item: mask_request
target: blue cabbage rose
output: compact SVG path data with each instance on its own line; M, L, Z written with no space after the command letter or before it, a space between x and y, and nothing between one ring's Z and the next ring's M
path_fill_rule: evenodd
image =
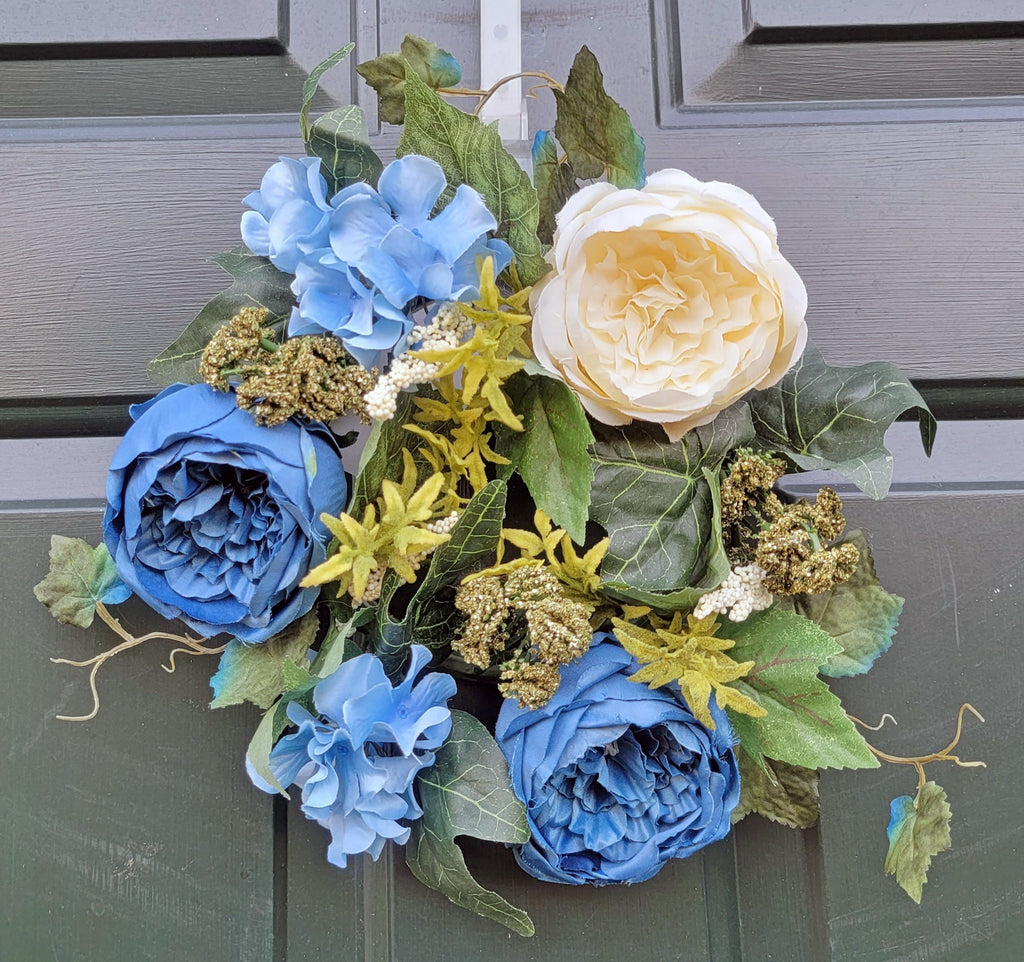
M348 660L313 689L315 716L294 701L287 705L287 715L299 730L281 739L270 754L270 769L283 787L294 784L300 787L304 815L331 831L327 860L344 869L349 855L369 853L376 861L388 838L403 844L409 839L410 822L423 815L413 792L416 773L434 763L434 754L451 731L451 715L446 703L456 692L455 681L447 674L431 673L416 681L417 675L431 658L428 649L413 645L406 679L394 688L387 678L379 659L368 653ZM271 793L275 790L246 763L251 778L256 786Z
M562 682L555 696L542 708L527 711L505 700L496 726L496 739L509 763L514 791L526 805L532 840L516 850L517 861L529 873L542 880L572 884L604 884L643 881L657 873L667 859L686 856L725 836L730 828L730 816L739 799L740 777L733 749L734 737L726 715L711 698L710 708L717 727L712 731L696 720L680 696L664 689L652 690L628 679L638 664L606 634L601 634L581 660L562 668Z
M281 271L292 274L303 257L329 243L328 216L332 208L327 201L327 184L320 171L320 160L317 156L297 159L283 157L268 169L262 180L260 189L249 194L242 202L253 209L242 214L241 231L244 242L254 254L265 256Z
M347 186L330 200L329 245L302 258L292 289L299 299L289 323L289 335L325 333L337 335L362 365L370 367L381 352L394 349L413 326L409 314L417 300L468 300L478 296L478 258L494 257L496 273L511 261L511 249L502 241L487 238L498 225L480 195L466 184L458 187L452 200L435 217L431 214L447 184L442 168L433 160L410 154L390 164L380 176L378 191L363 182Z
M257 425L249 413L236 407L234 395L203 385L169 387L153 399L130 410L134 421L115 453L107 481L104 541L123 580L161 616L180 619L204 637L227 632L247 643L265 641L311 608L320 589L301 589L298 583L311 568L324 560L329 534L319 520L320 512L339 513L345 505L347 489L340 453L328 429L292 420L272 428Z

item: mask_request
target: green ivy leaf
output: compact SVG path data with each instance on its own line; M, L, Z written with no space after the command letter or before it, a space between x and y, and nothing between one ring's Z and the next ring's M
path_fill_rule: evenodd
M302 101L299 116L300 130L304 141L310 141L310 132L308 119L312 101L316 93L320 79L328 70L344 60L355 47L354 43L350 42L330 55L314 67L304 81L302 89Z
M215 333L243 308L266 308L277 333L283 333L294 299L289 286L294 277L277 270L266 257L256 256L242 246L216 256L213 260L234 278L232 285L212 299L196 316L174 342L147 365L147 376L162 388L174 383L195 383L200 380L198 370L204 348Z
M905 599L888 592L879 585L870 550L862 531L850 531L840 543L852 543L859 549L860 557L857 569L849 580L834 587L831 591L815 594L804 594L777 599L776 605L794 611L819 625L835 639L842 650L830 658L821 669L822 674L831 677L846 677L861 674L869 670L878 656L890 648Z
M850 368L829 366L810 342L798 362L775 387L747 395L760 445L788 456L803 470L834 469L874 499L885 497L891 483L894 459L884 445L884 434L893 421L906 411L916 410L924 449L930 455L937 425L923 398L890 362L874 362Z
M101 544L94 548L83 540L59 535L51 535L50 566L47 576L33 588L35 596L59 622L87 629L93 621L97 603L112 605L124 602L131 594L130 588L118 577L116 566L105 545Z
M434 159L443 168L451 193L458 184L467 184L477 190L498 222L498 235L507 241L514 253L519 280L525 287L534 284L549 268L543 259L537 234L539 211L538 195L526 173L502 145L497 129L445 102L409 67L406 71L405 101L406 109L405 126L396 153L399 157L409 154L420 154Z
M313 124L306 142L307 154L321 158L321 170L327 182L329 196L352 183L365 182L375 187L383 167L382 162L370 146L367 124L364 112L358 106L351 105L330 111L317 119Z
M633 127L625 110L605 92L602 71L594 54L584 45L576 56L563 91L554 90L557 109L554 133L565 149L572 168L580 178L591 179L607 174L609 182L620 188L642 188L647 180L644 169L645 150L643 140Z
M390 608L395 593L405 582L391 571L385 578L375 625L371 626L370 641L389 675L400 671L405 662L407 649L413 644L423 644L439 657L447 655L453 635L463 616L456 609L454 603L455 592L466 575L493 562L505 513L507 486L503 480L493 480L470 500L452 531L450 540L435 549L426 573L418 583L404 614L400 619L393 618Z
M591 493L591 517L606 528L611 543L600 572L604 581L647 592L673 592L700 583L710 564L717 572L727 561L721 542L720 511L716 521L717 473L730 450L752 439L751 415L742 403L722 412L713 422L687 433L679 443L668 443L657 426L635 423L624 428L597 426L594 453L595 478Z
M795 613L770 609L739 623L723 622L718 635L737 642L728 654L737 662L754 661L754 666L744 680L735 682L733 686L754 699L768 712L764 718L753 718L729 710L729 717L745 751L760 765L764 756L806 768L874 768L880 765L834 695L817 674L823 664L842 649L823 629Z
M315 609L288 626L271 639L259 644L246 644L236 639L231 640L221 656L217 672L211 677L210 684L214 694L210 708L220 708L248 701L264 709L270 706L282 692L294 686L287 677L287 664L304 663L306 654L317 634L318 620Z
M578 545L584 542L594 470L587 448L595 442L586 415L576 395L562 382L546 376L532 376L521 372L512 376L504 385L514 410L523 419L523 432L505 431L501 433L501 453L511 459L517 466L536 506L546 512L557 526L563 528Z
M434 43L413 35L406 35L401 46L401 53L385 54L357 66L356 70L377 93L379 98L379 117L385 122L398 125L405 123L406 101L405 90L407 65L423 83L434 90L456 86L462 79L461 68L454 56Z
M817 822L819 814L818 771L763 757L759 765L738 745L736 749L741 779L740 800L731 818L734 824L750 813L758 814L791 828L810 828Z
M552 244L556 221L556 215L568 200L579 188L575 172L567 159L559 160L557 145L551 131L539 131L534 140L532 150L534 181L540 203L539 212L538 235L542 243Z
M452 711L452 733L437 753L434 765L417 775L417 791L424 813L413 825L406 849L406 863L415 877L423 884L446 895L453 903L501 924L521 936L533 936L535 929L529 916L497 894L483 888L470 873L455 838L462 835L508 844L524 844L531 838L524 805L514 795L503 754L483 725L468 713Z
M885 872L895 876L898 883L916 903L920 904L924 886L932 857L950 848L951 842L950 829L951 811L944 789L929 780L920 787L916 799L906 794L892 800L890 808L890 820L887 830L889 846L884 865Z

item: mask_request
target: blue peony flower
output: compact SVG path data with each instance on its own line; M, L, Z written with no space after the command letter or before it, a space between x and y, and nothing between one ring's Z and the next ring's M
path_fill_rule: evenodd
M153 399L130 410L134 421L115 453L107 481L104 540L122 579L160 615L181 619L203 637L227 632L246 642L265 641L310 609L320 589L297 586L309 569L325 560L329 534L318 519L322 511L337 515L345 505L347 490L340 452L326 427L289 421L273 428L257 425L249 413L236 407L234 394L215 391L207 385L170 386Z
M278 269L287 273L294 273L299 262L308 254L327 245L329 241L328 217L332 209L327 200L327 184L320 171L320 160L317 156L297 159L283 157L268 169L262 180L260 189L249 194L242 202L253 209L242 214L241 231L244 242L254 254L267 256Z
M515 793L526 805L533 839L516 851L517 862L538 879L569 884L639 882L654 876L667 859L686 856L728 834L731 814L738 801L740 784L732 731L724 711L711 699L710 708L717 727L713 732L697 721L678 694L633 683L628 678L638 665L608 634L599 634L583 659L562 669L562 682L556 695L542 709L524 710L507 700L501 709L495 736L508 761Z
M299 301L290 318L289 335L328 333L337 335L360 363L371 367L381 351L394 349L413 326L409 313L417 300L466 300L479 296L477 259L492 256L498 272L512 259L509 245L486 236L498 226L480 195L466 184L458 187L452 200L434 217L431 213L447 185L441 166L427 158L411 154L389 165L380 176L378 191L361 182L345 188L331 199L328 248L305 256L292 288Z
M428 649L413 645L405 681L393 688L378 658L368 653L348 660L312 690L317 716L291 701L286 712L299 731L283 737L270 754L270 769L283 786L294 784L301 788L303 813L332 832L327 859L344 869L348 856L368 852L376 861L389 838L403 845L410 835L409 823L423 815L413 792L416 773L434 764L434 754L451 731L451 715L446 703L456 692L455 681L447 674L429 673L417 682L416 677L431 658ZM251 779L261 790L275 791L247 764Z

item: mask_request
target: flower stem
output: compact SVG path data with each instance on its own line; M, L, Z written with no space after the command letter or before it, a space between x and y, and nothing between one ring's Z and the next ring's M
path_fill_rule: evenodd
M491 97L505 84L520 78L538 78L545 81L530 88L526 95L536 99L535 90L546 87L550 89L563 90L562 85L544 71L522 71L501 78L488 89L456 88L439 88L437 93L452 96L476 96L481 98L473 112L473 116L478 116L482 108Z

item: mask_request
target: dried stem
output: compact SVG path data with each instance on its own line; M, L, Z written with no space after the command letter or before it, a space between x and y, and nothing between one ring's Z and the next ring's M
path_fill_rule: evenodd
M90 689L93 697L93 708L89 714L77 716L57 715L57 720L68 721L87 721L93 719L98 714L100 703L96 682L98 671L108 660L120 653L150 641L157 640L169 641L182 646L171 652L168 666L163 666L166 671L171 672L175 671L174 656L179 652L195 655L212 655L222 653L228 645L212 648L204 646L200 640L181 635L158 632L152 632L140 637L134 636L121 625L118 619L113 616L102 602L97 602L96 612L104 623L120 638L122 642L89 659L78 661L62 658L51 658L51 663L66 664L76 667L91 667L89 674Z
M542 79L544 83L535 85L529 88L526 96L536 99L536 90L546 88L562 91L563 88L561 84L544 71L523 71L503 77L486 90L467 88L441 88L436 91L440 94L456 96L476 96L481 98L473 112L473 116L478 116L482 108L491 97L505 84L515 79L532 77Z
M918 756L898 756L884 752L865 742L872 754L880 760L892 763L913 765L918 772L918 792L922 788L926 780L924 767L927 763L941 760L952 761L959 767L987 767L983 761L964 761L959 756L950 754L958 744L962 734L963 718L966 711L970 711L979 721L984 722L983 716L969 703L963 703L958 712L956 730L952 741L944 748L936 752ZM877 726L872 726L852 715L847 715L854 723L864 728L875 731L879 730L888 719L896 723L894 718L886 712Z

